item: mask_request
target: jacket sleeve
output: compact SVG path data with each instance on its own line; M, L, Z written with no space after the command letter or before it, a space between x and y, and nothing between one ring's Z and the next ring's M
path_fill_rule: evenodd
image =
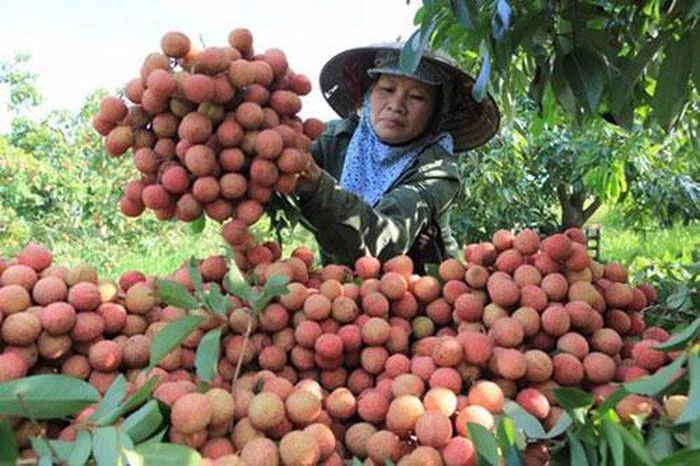
M340 262L351 263L360 256L369 254L385 260L396 255L407 253L420 231L431 219L436 217L447 209L459 191L459 181L456 163L447 159L445 155L428 157L428 161L411 168L380 200L374 208L355 195L341 188L336 179L324 170L318 188L315 192L301 198L300 207L301 213L314 228L317 240L324 251Z

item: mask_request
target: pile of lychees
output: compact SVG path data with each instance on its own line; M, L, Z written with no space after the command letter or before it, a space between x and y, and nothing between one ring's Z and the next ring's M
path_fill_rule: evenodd
M383 465L388 458L400 465L472 465L477 459L466 425L472 421L492 430L508 399L513 400L551 429L563 413L552 393L557 386L580 387L603 399L620 383L651 374L668 364L675 354L658 351L653 346L670 338L667 332L657 327L645 328L642 311L657 298L651 286L628 284L627 270L616 262L605 265L589 258L582 231L574 228L542 239L533 230L495 232L492 241L466 246L464 260L448 259L440 264L436 275L415 275L410 257L400 255L382 263L371 256L358 259L353 269L338 265L315 267L313 254L303 246L282 259L279 244L256 245L265 250L238 264L259 287L273 276L286 276L288 290L255 316L244 300L231 295L227 318L210 318L147 375L161 377L153 396L170 410L169 440L199 449L208 465L343 464L344 460L357 456L367 464ZM86 265L69 268L52 264L51 252L31 244L10 261L0 261L0 381L46 372L59 372L90 381L102 394L121 372L126 374L131 391L144 384L153 335L187 312L158 301L153 278L134 271L123 274L117 281L99 280L94 269ZM224 330L217 374L208 391L198 392L194 352L204 333L218 325ZM632 415L656 415L662 412L655 399L630 394L615 406L622 420L628 422ZM230 265L223 256L210 256L197 265L206 286L221 285ZM70 422L44 424L49 436L69 441L94 408L89 408ZM34 423L12 421L25 455L33 455L25 440ZM192 291L192 280L185 265L168 277ZM543 458L540 444L525 452L530 465ZM234 380L237 361L244 363L239 377Z
M161 52L151 53L145 58L138 77L128 82L124 89L124 96L131 104L119 97L107 96L93 120L94 128L105 137L104 144L109 155L120 156L132 148L134 165L141 176L125 185L119 209L127 216L137 217L148 207L161 220L175 218L189 223L204 215L221 223L227 222L223 229L225 239L233 246L239 246L248 240L247 227L257 222L263 212L263 207L275 191L288 194L294 191L299 173L305 168L305 153L310 149L311 141L322 133L324 124L313 117L303 122L297 114L302 107L301 96L311 92L311 84L307 76L292 72L283 51L273 48L259 55L254 52L252 35L249 30L240 28L230 32L227 46L195 49L186 35L180 32L168 32L161 38Z

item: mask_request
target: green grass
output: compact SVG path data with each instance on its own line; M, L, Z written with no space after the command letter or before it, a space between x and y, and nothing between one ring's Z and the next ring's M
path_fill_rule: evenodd
M117 279L125 271L138 270L147 275L167 276L192 257L202 259L212 255L225 254L229 248L221 236L221 225L210 220L203 232L196 234L191 232L188 225L178 222L173 222L172 227L165 236L143 236L126 244L117 238L87 237L78 241L65 238L50 245L45 245L54 253L54 264L72 266L82 262L96 267L101 278ZM287 257L295 247L304 245L317 252L317 245L312 235L300 226L294 228L293 235L284 238L283 256ZM260 241L276 241L274 233L269 231L267 222L262 220L253 232Z
M668 228L649 228L639 231L622 226L616 214L610 211L603 210L591 219L591 223L597 223L601 224L600 253L600 260L605 263L614 261L621 263L628 267L631 276L638 278L648 274L651 269L659 271L693 263L699 261L700 245L700 222L694 222L688 225L678 225Z

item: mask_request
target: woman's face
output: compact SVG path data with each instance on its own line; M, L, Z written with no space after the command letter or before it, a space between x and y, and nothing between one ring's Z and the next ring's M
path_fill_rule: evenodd
M436 105L437 95L437 88L406 77L386 74L382 74L374 85L370 93L371 115L371 123L377 135L382 142L393 145L397 145L406 143L421 135L427 126L433 114Z

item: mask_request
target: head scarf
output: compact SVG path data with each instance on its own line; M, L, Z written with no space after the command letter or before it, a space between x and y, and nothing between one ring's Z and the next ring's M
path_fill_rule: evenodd
M419 155L427 147L433 144L438 144L451 154L453 153L453 137L447 132L437 133L429 133L406 145L393 146L381 142L375 132L370 120L370 103L367 95L361 110L360 120L348 146L340 181L341 187L357 195L373 208L382 196L401 174Z

